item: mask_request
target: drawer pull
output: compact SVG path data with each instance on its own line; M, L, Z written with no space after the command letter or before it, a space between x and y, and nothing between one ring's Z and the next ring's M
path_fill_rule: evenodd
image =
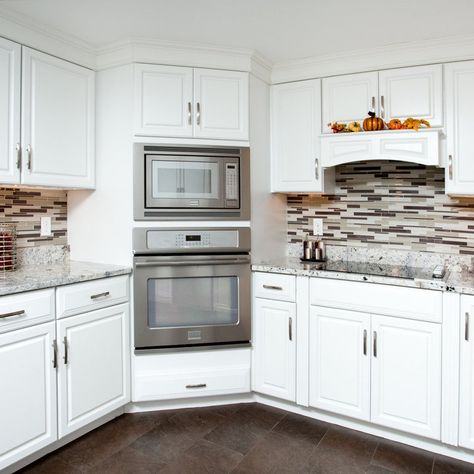
M89 297L93 300L101 298L104 298L110 296L110 292L108 291L101 293L92 295Z
M374 331L373 334L373 355L376 359L377 355L377 331Z
M64 363L66 366L69 362L68 349L68 343L66 335L63 340L64 348L65 352L64 353Z
M363 355L366 356L367 354L367 331L368 330L364 329L363 334Z
M186 388L189 389L206 388L207 386L207 384L206 383L202 383L200 384L190 384L186 385Z
M53 368L56 369L58 365L57 360L58 350L57 341L55 338L52 345L53 349Z
M279 286L269 285L264 284L263 287L265 289L271 290L282 291L283 289L283 288Z
M289 340L291 341L293 340L292 333L292 317L289 317L288 323L289 327L288 325L289 335Z
M19 316L25 315L25 310L18 310L20 311L15 311L7 313L1 314L0 313L0 318L6 318L10 317Z

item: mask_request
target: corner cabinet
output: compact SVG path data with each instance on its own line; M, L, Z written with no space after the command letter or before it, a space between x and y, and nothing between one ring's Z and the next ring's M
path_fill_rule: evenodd
M474 135L472 129L472 112L474 108L474 61L445 64L445 92L447 108L447 125L446 129L448 162L446 168L446 193L452 195L474 195Z
M142 64L136 64L135 68L134 89L134 128L136 136L182 137L227 140L248 140L249 128L249 96L248 73L243 72Z
M329 190L325 189L324 172L321 165L320 148L321 112L321 80L312 80L276 85L272 86L272 110L271 114L272 122L272 148L271 152L272 192L292 193L305 192L323 193Z

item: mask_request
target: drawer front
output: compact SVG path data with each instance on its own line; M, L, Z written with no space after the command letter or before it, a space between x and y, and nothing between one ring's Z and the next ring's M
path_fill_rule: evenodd
M129 286L128 275L122 275L122 276L106 278L97 280L69 285L57 288L56 297L58 319L93 310L127 302L129 298Z
M344 309L383 315L388 315L438 323L442 322L442 292L438 291L377 284L318 278L310 278L310 300L312 305Z
M12 295L2 296L0 299L0 333L18 329L53 320L55 311L54 304L54 289L41 290L21 293Z
M254 296L261 298L263 298L283 301L296 302L296 280L295 276L272 273L255 272L253 275L254 279L253 281L254 285Z

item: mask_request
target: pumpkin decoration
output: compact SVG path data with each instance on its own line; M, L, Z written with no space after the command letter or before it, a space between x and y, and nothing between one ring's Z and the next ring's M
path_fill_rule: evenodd
M346 124L335 122L331 123L329 123L328 126L329 127L332 129L333 133L339 133L348 132Z
M375 112L368 112L369 117L364 120L363 125L363 129L366 131L374 131L383 130L385 125L384 120L376 116Z
M390 120L388 124L387 124L389 129L394 130L398 130L402 128L402 122L398 119L394 119Z
M351 132L355 132L355 133L363 131L359 122L352 122L347 125L347 129Z
M418 132L419 127L423 125L427 127L431 127L430 123L426 120L422 119L416 119L409 117L403 123L401 128L406 129L413 129Z

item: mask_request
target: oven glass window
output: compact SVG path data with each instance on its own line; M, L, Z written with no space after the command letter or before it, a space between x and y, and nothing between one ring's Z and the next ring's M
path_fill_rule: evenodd
M222 277L195 277L148 279L148 327L153 328L234 325L239 322L238 291L238 276L224 276Z

